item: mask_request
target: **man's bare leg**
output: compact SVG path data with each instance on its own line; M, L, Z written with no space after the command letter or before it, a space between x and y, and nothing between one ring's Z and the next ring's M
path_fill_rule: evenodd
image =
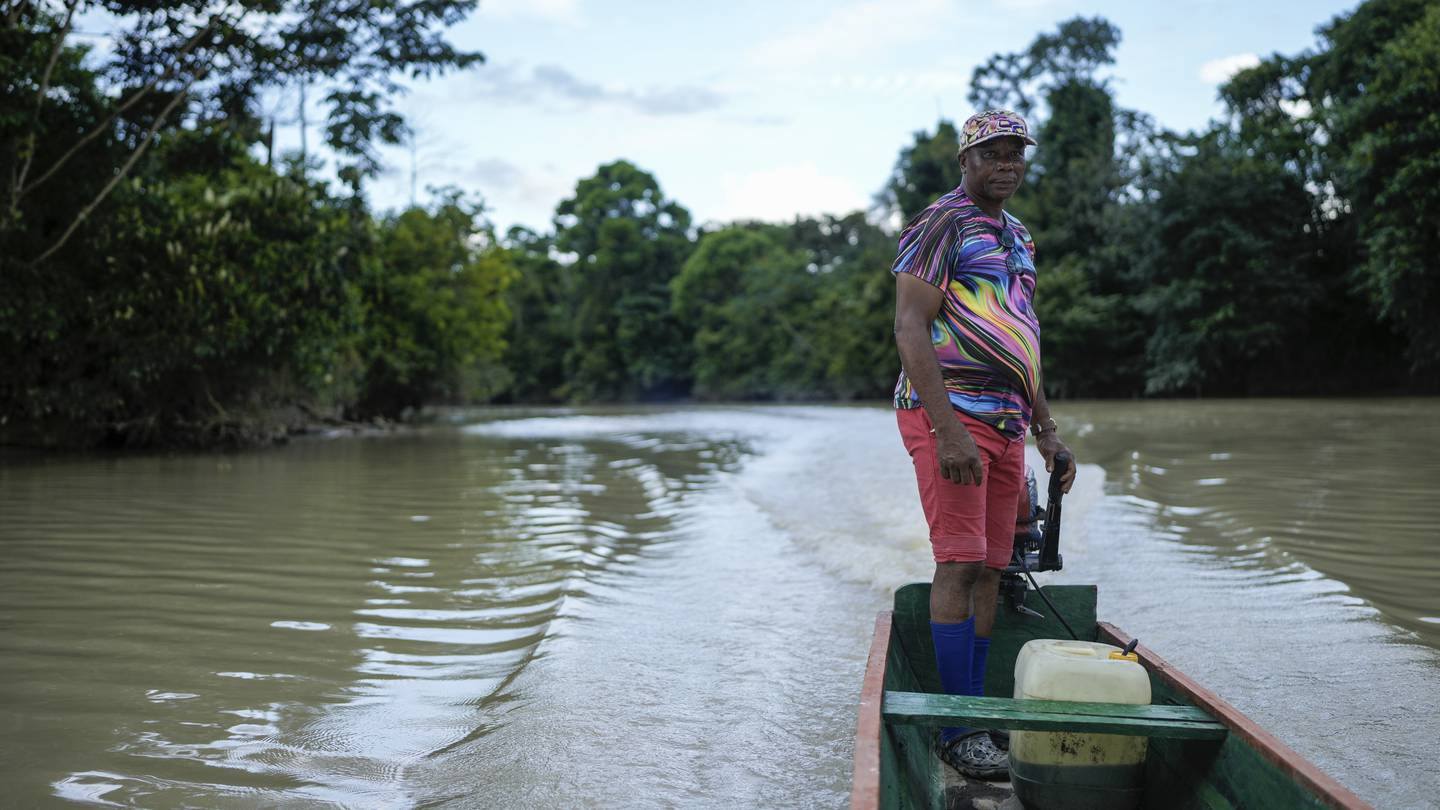
M930 597L930 613L932 621L945 624L958 624L975 615L973 600L977 582L982 576L984 564L978 561L971 563L949 562L937 562ZM993 624L994 612L993 606L994 596L992 591L989 619L985 634L989 635L990 628ZM998 588L998 576L995 581Z
M971 590L975 620L975 636L982 638L989 638L992 632L996 615L1001 570L985 567L979 574Z

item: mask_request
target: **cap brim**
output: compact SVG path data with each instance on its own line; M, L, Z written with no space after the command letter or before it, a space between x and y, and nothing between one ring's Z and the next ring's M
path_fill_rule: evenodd
M1007 137L1019 137L1026 145L1033 146L1039 145L1034 139L1028 135L1021 136L1011 132L999 132L984 137L977 140L960 150L962 153L968 149L991 140Z

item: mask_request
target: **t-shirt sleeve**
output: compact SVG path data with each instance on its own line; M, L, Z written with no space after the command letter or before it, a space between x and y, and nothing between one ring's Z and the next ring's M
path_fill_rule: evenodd
M908 273L934 286L943 288L948 282L950 271L960 246L952 221L948 218L927 218L915 223L902 233L896 259L892 267L892 273Z

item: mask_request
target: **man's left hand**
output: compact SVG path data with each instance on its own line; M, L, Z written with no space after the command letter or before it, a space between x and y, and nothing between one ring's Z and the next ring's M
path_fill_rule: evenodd
M1071 457L1071 464L1061 480L1062 484L1062 492L1069 493L1074 480L1078 464L1074 453L1058 438L1058 434L1053 431L1044 431L1036 439L1036 446L1046 463L1046 471L1053 473L1054 469L1054 458L1063 451Z

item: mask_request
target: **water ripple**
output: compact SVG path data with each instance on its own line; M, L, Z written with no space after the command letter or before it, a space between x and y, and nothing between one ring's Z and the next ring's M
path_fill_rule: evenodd
M37 745L3 742L4 772L20 804L44 804L50 797L85 803L122 805L313 804L405 806L413 801L404 785L407 769L435 752L501 729L517 705L507 685L587 612L583 602L611 598L607 578L677 542L676 519L689 492L705 487L739 451L722 440L679 441L634 429L607 435L574 434L560 440L455 440L455 434L370 442L317 443L240 456L67 460L0 469L0 653L1 709L9 727L35 726L63 713L74 733L49 735Z

